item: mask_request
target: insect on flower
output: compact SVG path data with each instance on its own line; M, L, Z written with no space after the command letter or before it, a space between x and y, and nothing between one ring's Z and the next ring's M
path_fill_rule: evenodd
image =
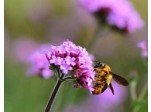
M110 88L114 96L114 91L113 87L111 83L112 78L119 84L124 86L128 86L128 81L124 78L118 75L117 75L111 71L111 67L110 69L109 65L99 62L94 66L94 71L96 72L94 84L94 88L93 86L94 90L93 89L92 94L97 95L104 92L108 87Z

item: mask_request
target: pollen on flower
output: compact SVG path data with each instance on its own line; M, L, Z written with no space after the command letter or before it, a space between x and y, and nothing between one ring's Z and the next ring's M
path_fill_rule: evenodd
M144 25L144 23L140 16L134 8L130 1L128 0L79 0L80 5L90 12L90 13L95 14L98 18L99 19L103 19L108 24L117 28L121 30L128 31L129 33L133 33L134 32L138 29L141 29ZM100 15L102 16L97 16Z
M50 49L45 52L46 57L50 64L50 66L55 66L60 69L61 72L65 75L73 75L71 76L75 78L75 83L82 87L91 90L92 88L92 82L94 78L93 63L91 56L86 50L86 49L79 46L77 46L73 43L72 42L67 40L68 41L63 42L61 45L57 46L51 46Z

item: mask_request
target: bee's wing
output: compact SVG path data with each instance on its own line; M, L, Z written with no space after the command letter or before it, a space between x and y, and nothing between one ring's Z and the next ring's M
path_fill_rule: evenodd
M112 84L110 82L109 87L110 89L113 95L114 95L114 90Z
M124 86L128 86L128 81L124 78L111 72L112 75L114 80L119 84Z
M101 93L102 93L107 89L108 85L106 82L103 88L102 87Z

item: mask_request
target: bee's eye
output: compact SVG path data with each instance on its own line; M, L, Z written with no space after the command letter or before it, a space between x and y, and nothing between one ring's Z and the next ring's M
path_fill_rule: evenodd
M100 63L100 65L99 63L100 67L104 67L104 63Z
M99 62L93 67L104 67L106 65L103 63Z

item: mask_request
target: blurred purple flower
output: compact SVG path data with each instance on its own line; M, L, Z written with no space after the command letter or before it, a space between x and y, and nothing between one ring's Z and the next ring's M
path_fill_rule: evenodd
M112 105L113 106L117 105L121 103L125 100L127 92L126 91L126 87L122 86L121 86L114 81L112 81L112 82L113 87L115 92L114 96L109 88L103 93L99 95L99 102L102 106L107 107L110 105L111 106ZM93 96L96 98L94 98L97 102L98 98L97 96Z
M112 82L115 92L115 94L113 95L109 88L103 93L99 95L94 95L89 96L89 98L80 104L75 106L74 104L74 106L70 105L69 107L65 108L65 111L63 112L69 112L73 110L73 112L112 112L110 111L115 112L119 112L123 111L121 104L122 106L123 104L126 99L127 95L127 91L125 87L121 86L118 84L114 82Z
M59 46L51 46L49 50L46 51L46 56L51 66L54 66L59 68L63 74L67 75L71 72L74 72L74 75L72 77L76 78L76 84L78 85L77 87L81 86L90 90L92 89L92 80L94 79L94 75L92 59L91 57L86 50L86 49L76 45L70 41L65 41Z
M27 72L28 75L39 75L46 79L52 76L52 70L49 69L49 62L47 60L44 52L38 50L38 51L33 52L29 57L28 59L29 67L28 71Z
M140 48L142 57L145 58L149 57L148 56L148 52L147 43L144 39L144 41L139 42L137 45L138 48Z
M27 72L27 75L31 76L34 75L39 75L46 79L52 76L52 72L49 68L49 62L48 62L46 57L45 56L44 50L47 49L48 49L49 45L45 44L46 45L42 45L40 46L39 44L32 40L28 39L21 39L16 41L15 41L12 48L13 48L12 51L13 57L15 57L17 61L18 61L23 64L25 64L29 66L29 68ZM36 49L39 48L38 50Z
M14 49L10 50L13 52L11 52L13 56L12 55L13 59L14 59L14 58L18 61L22 63L26 63L27 62L27 58L29 55L30 54L34 51L39 47L39 44L34 41L30 39L20 39L14 42L12 48Z
M104 15L99 18L103 19L103 16L105 16L105 20L109 25L114 26L119 29L121 30L125 30L131 33L135 32L138 29L142 28L144 24L144 23L139 14L138 14L129 0L79 0L80 4L91 13L96 14L102 14Z

